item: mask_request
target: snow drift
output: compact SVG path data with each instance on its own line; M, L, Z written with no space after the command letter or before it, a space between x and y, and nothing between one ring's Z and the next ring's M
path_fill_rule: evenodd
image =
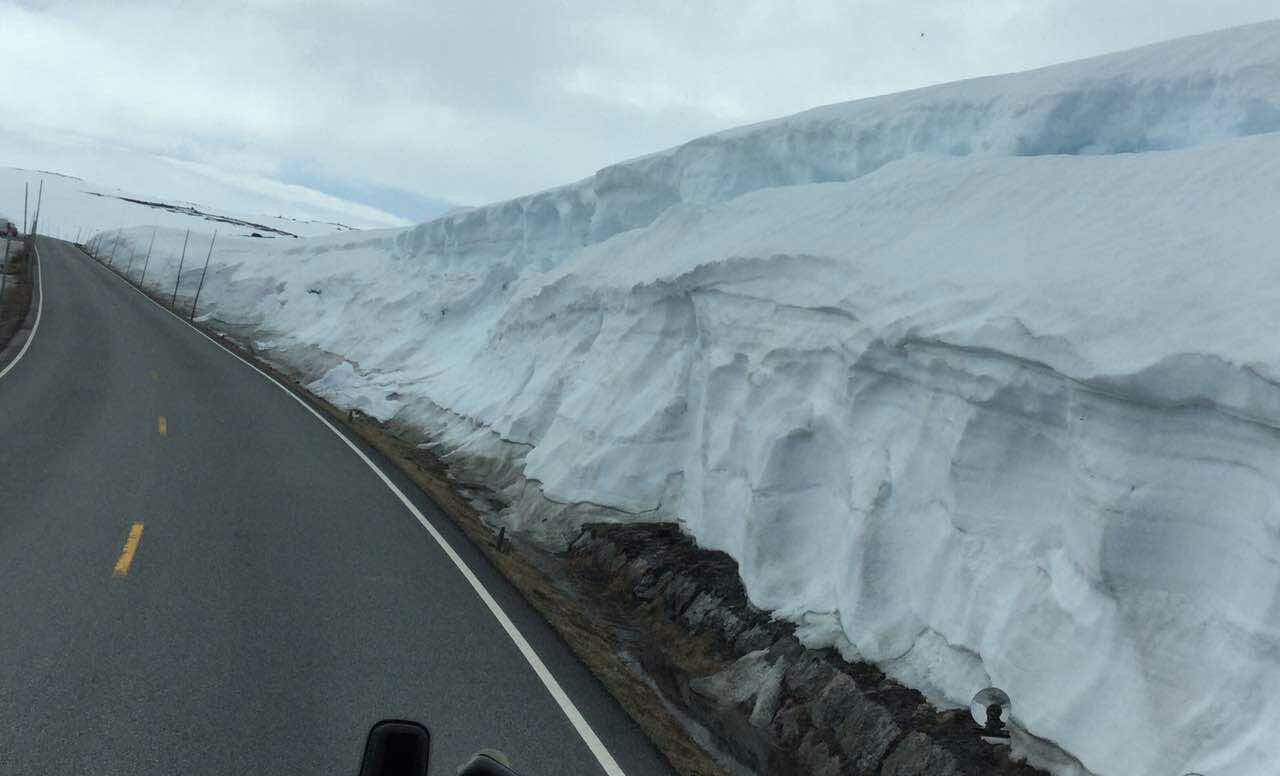
M1265 23L1018 75L981 79L824 108L727 132L619 165L570 186L445 217L411 229L337 235L271 245L220 237L199 311L217 324L251 334L272 358L320 376L313 387L337 401L433 430L460 460L485 461L500 483L520 471L538 500L606 505L626 513L680 520L701 543L737 557L752 600L806 624L808 636L877 662L935 698L961 705L988 683L1009 691L1020 727L1065 749L1096 774L1267 773L1280 749L1280 350L1273 335L1280 327L1280 23ZM162 230L151 282L171 289L181 235ZM527 519L529 493L503 517L554 540L568 529Z

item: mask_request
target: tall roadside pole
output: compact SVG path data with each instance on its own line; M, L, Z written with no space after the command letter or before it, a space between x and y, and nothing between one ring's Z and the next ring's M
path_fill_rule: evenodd
M216 228L211 241L198 288L191 309L189 319L193 324L200 294L204 283L217 234Z
M28 211L29 189L29 182L24 182L24 200L23 223L23 234L27 234L28 222Z
M143 269L137 286L145 292L145 288L144 283L149 261L154 244L158 227L153 227L153 235L150 241L145 260Z
M171 310L176 310L176 296L179 286L182 268L185 260L185 254L189 238L190 229L188 229L184 238L184 243L180 263L175 281L175 285L171 300Z
M130 259L126 268L124 274L125 279L128 280L132 265L136 259L137 254L139 250L136 246L130 255Z
M37 201L31 225L31 231L33 234L38 233L39 225L39 221L41 213L43 186L43 179L41 179L39 189Z
M112 246L107 262L110 267L113 263L115 251L121 238L121 231L123 230L118 229L117 234Z

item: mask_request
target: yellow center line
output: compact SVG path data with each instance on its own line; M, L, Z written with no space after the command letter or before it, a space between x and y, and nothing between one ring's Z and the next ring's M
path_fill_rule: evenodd
M132 525L121 554L114 567L114 576L121 577L127 574L139 544L143 529L143 523L137 522Z
M162 436L167 436L167 422L165 416L159 416L157 423L158 433Z

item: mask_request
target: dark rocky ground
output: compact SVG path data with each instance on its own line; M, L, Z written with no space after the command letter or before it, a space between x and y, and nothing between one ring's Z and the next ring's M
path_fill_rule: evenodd
M795 638L793 625L775 620L748 603L735 561L724 553L702 549L672 524L589 525L569 549L569 564L582 581L632 613L630 626L641 632L629 646L669 701L716 734L717 742L751 771L772 774L875 774L882 776L969 776L988 774L1028 776L1042 772L1008 758L1008 749L982 741L964 710L938 711L919 693L888 678L873 665L847 662L831 649L808 650Z

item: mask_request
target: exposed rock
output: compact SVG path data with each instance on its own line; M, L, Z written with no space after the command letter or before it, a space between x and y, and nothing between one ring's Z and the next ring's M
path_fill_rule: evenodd
M769 647L776 637L771 630L761 625L754 625L742 631L734 642L734 649L740 652L748 652Z
M703 591L697 595L693 601L685 610L680 619L685 624L693 629L699 628L708 614L721 606L722 602L719 598Z
M804 705L792 703L784 706L775 714L767 732L774 743L784 750L792 750L796 748L804 736L812 726L812 722Z
M962 776L963 772L959 768L955 758L948 752L940 747L927 735L921 732L911 732L904 738L885 760L881 772L881 776Z
M785 679L787 688L799 701L806 702L813 700L822 689L828 685L835 673L835 668L825 659L813 651L801 656L787 673Z
M767 661L767 654L764 650L743 656L722 672L691 680L688 685L695 692L714 701L717 705L726 708L740 704L755 697L763 686L767 677L772 671L772 667Z
M831 730L840 749L857 771L873 771L903 732L895 722L893 715L887 708L868 698L862 693L850 675L836 672L832 679L810 706L813 718L820 728Z
M815 730L811 730L805 737L798 750L798 755L801 762L806 768L808 773L836 776L844 772L839 758L831 753L829 746Z
M734 561L723 553L700 549L673 524L584 524L582 535L568 543L567 560L588 586L601 591L634 617L628 625L637 629L636 656L667 699L710 731L719 747L748 769L761 774L905 776L1033 776L1042 772L1008 759L1007 750L981 741L964 711L938 712L916 691L890 680L875 665L848 662L832 649L808 649L796 638L792 624L777 621L748 602Z
M755 701L749 721L754 727L763 728L768 725L775 715L782 700L782 678L785 672L786 660L778 660L770 667L757 692Z

